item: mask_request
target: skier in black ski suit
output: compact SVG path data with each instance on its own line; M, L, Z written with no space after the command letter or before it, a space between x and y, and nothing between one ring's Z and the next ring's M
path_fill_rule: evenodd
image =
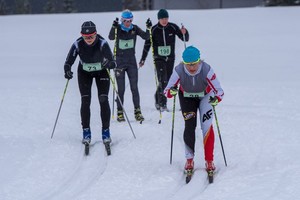
M136 25L132 24L133 18L133 13L129 10L124 10L122 13L121 24L119 24L118 19L114 20L112 27L109 34L109 40L115 40L115 46L114 53L116 58L117 66L115 70L115 76L117 81L118 91L119 96L121 100L121 104L117 99L117 107L118 111L117 116L117 120L120 122L125 120L122 107L124 101L125 85L125 72L127 72L130 84L135 112L135 119L138 121L143 121L144 118L141 112L140 103L140 99L138 87L138 69L135 54L135 49L137 36L139 36L145 40L149 39L149 30L152 24L149 18L146 23L147 28L146 33Z
M158 82L157 89L155 95L155 106L157 110L161 109L161 111L167 111L167 99L163 93L164 88L166 87L172 73L174 67L175 57L175 44L176 36L180 38L183 41L189 41L189 34L187 30L183 27L179 28L176 24L169 22L169 15L166 9L160 9L157 15L159 22L152 27L152 45L151 43L151 39L145 41L143 53L140 61L138 66L142 67L144 64L150 48L153 44L153 58L156 69L156 74Z
M98 92L98 97L101 109L100 113L102 122L102 135L103 143L109 143L111 142L109 126L110 128L110 117L111 113L108 98L110 83L109 75L106 69L114 69L116 66L111 50L106 40L97 33L95 24L90 21L82 23L81 32L82 36L73 43L67 57L64 65L65 77L67 79L72 79L73 75L71 68L79 54L80 59L77 70L78 76L78 83L81 96L81 122L83 130L83 138L82 143L90 143L91 139L90 118L91 91L93 79L95 79Z

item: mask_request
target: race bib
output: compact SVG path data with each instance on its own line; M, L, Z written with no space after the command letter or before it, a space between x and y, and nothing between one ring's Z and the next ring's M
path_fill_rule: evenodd
M169 46L158 46L158 54L161 56L169 56L171 52L171 47Z
M87 71L88 72L99 71L103 68L102 67L101 63L83 63L83 70Z
M132 39L128 40L119 40L119 48L123 50L133 48L134 46L134 40Z
M204 97L205 93L204 95L204 92L194 93L184 92L183 95L184 97L193 98L197 98Z

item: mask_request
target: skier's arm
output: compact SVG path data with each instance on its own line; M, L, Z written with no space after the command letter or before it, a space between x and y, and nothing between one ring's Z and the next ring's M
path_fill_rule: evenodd
M170 89L173 87L177 87L177 86L179 83L180 79L178 74L175 69L174 71L173 69L173 72L165 89L164 88L164 93L167 98L172 98L173 96L172 94L171 96Z
M117 28L111 27L108 38L111 40L115 40L115 29Z
M142 39L147 40L148 40L150 36L149 29L146 29L146 32L141 29L141 28L136 25L135 24L136 28L137 35L139 35Z
M183 35L181 30L178 26L174 24L175 32L178 37L183 41L185 40L187 43L189 40L189 33L187 29L184 28L186 27L181 27L183 28L187 31L186 32L184 36Z
M102 40L102 51L103 55L104 59L103 57L103 61L102 63L105 68L112 69L116 68L116 63L113 56L112 52L107 42L108 41Z
M64 64L64 69L65 73L67 71L71 71L71 68L75 61L78 54L76 46L77 46L77 40L71 47L67 56L66 60Z
M216 76L216 74L215 74L213 69L211 67L210 70L207 75L206 79L208 83L208 88L206 90L207 93L211 91L211 90L213 91L215 96L217 97L219 103L223 98L224 94L224 92L219 81Z
M145 40L143 51L142 56L140 60L139 65L141 67L143 66L147 57L149 50L151 46L151 43L150 38L149 40Z

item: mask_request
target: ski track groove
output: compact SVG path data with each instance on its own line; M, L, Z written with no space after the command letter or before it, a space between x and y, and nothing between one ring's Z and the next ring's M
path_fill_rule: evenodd
M100 179L100 178L104 173L106 169L107 165L107 160L108 158L104 155L106 154L104 146L103 148L96 148L95 150L95 147L90 149L90 154L87 156L85 156L84 151L84 145L79 149L82 153L80 157L75 164L76 166L74 170L70 173L69 177L65 179L62 183L57 185L54 189L47 194L42 196L36 199L40 199L46 200L55 199L76 199L74 198L82 193L82 192L87 190L89 186L95 182ZM98 162L103 164L100 167L96 164L93 165L96 167L90 170L98 169L94 175L92 176L90 175L92 171L87 174L91 178L87 178L89 179L83 181L78 179L77 177L82 177L82 176L85 172L85 166L92 164L88 162L89 158L91 161L91 153L95 152L95 155L99 149L101 149L104 151L103 156ZM95 142L95 143L90 146L92 147L98 143L99 142ZM104 159L104 163L102 162ZM79 180L79 185L78 183Z
M211 184L209 184L208 181L208 176L207 178L206 173L204 170L205 176L205 177L203 181L200 180L200 178L204 177L203 176L202 171L203 173L203 169L201 168L196 168L192 179L190 183L186 184L185 181L186 176L184 173L182 176L179 180L180 181L168 194L166 199L172 200L177 199L181 199L181 198L183 194L189 194L191 195L186 195L187 200L194 200L198 199L199 200L199 197ZM186 192L189 191L189 186L193 184L196 184L195 181L198 182L200 181L203 183L197 187L200 189L195 192L192 193ZM214 177L214 181L212 184L214 184L217 179L218 175L220 172L221 171L217 169ZM201 176L197 176L197 174L199 175ZM195 176L196 174L196 178Z

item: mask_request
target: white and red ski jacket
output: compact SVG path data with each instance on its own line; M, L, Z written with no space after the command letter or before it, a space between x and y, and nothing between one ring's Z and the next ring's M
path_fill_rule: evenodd
M185 67L183 63L181 63L175 67L172 74L170 78L167 86L164 90L164 93L167 98L171 98L173 97L170 93L170 88L175 86L175 87L179 85L180 84L179 88L181 92L194 93L200 93L204 92L204 94L209 94L212 90L214 94L217 97L219 102L221 101L224 95L224 92L217 77L212 68L208 64L203 61L201 61L198 71L194 74L190 74L188 71Z

